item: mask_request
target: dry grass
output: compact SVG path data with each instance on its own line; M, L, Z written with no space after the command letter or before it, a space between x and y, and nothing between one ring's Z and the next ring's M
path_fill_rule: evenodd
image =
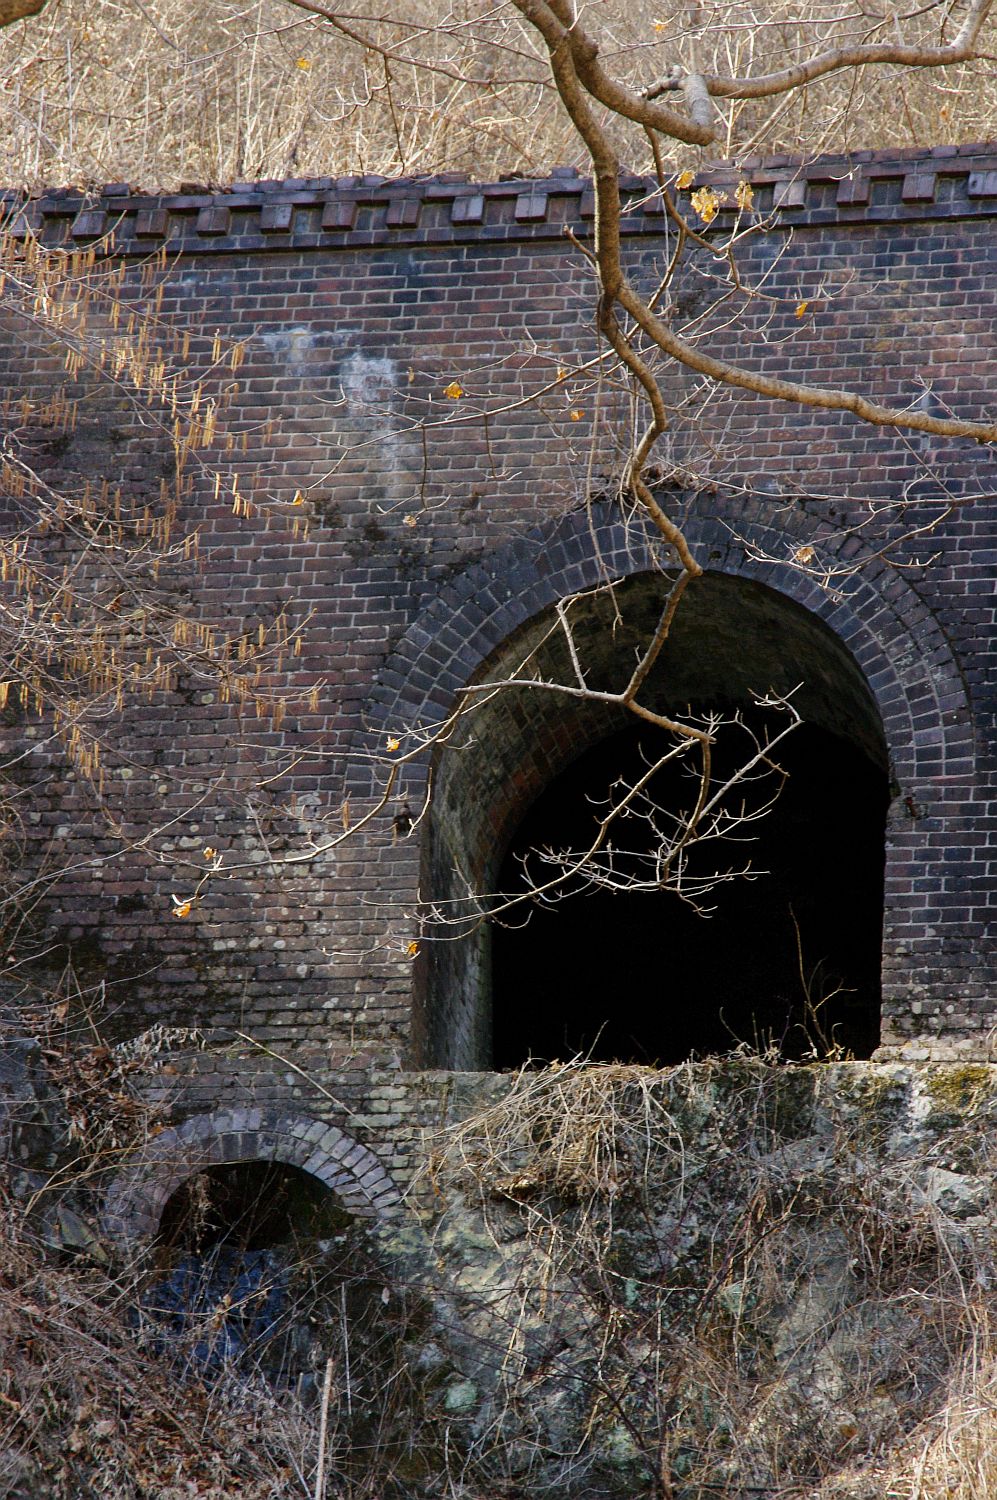
M414 0L403 8L384 0L349 10L373 18L354 25L396 51L391 63L281 0L205 0L55 0L42 15L0 34L0 72L4 93L4 126L0 147L0 178L15 185L90 184L122 179L148 187L171 188L185 180L218 185L240 179L363 172L402 175L456 169L484 179L506 172L537 174L558 163L585 166L584 155L553 94L536 40L507 8L475 0ZM718 155L761 149L815 153L829 148L911 146L978 140L997 134L997 106L991 62L943 71L905 74L896 68L833 79L793 97L728 109ZM697 44L701 66L758 73L831 41L895 39L894 21L863 4L741 2L712 14ZM620 75L641 84L652 80L691 45L681 6L664 22L656 0L597 0L586 8L587 23L601 39L605 59ZM941 7L931 6L903 21L904 37L937 41L943 18ZM624 158L646 167L646 145L638 132L621 142Z
M918 1187L938 1145L933 1139L876 1169L878 1123L822 1095L822 1135L807 1134L817 1075L742 1057L667 1071L573 1062L519 1075L500 1102L442 1133L432 1168L437 1191L453 1186L474 1199L507 1267L511 1244L519 1271L493 1309L492 1333L504 1321L508 1336L496 1425L531 1429L532 1478L538 1489L564 1457L551 1442L549 1415L574 1390L578 1428L611 1446L624 1431L647 1496L727 1496L751 1489L818 1500L988 1500L997 1490L997 1396L992 1319L993 1248L936 1212ZM975 1119L967 1119L966 1143L980 1140ZM849 1099L850 1075L842 1075L840 1100Z
M139 1346L124 1311L133 1289L123 1286L117 1301L114 1286L100 1270L49 1266L28 1240L14 1238L10 1214L4 1217L4 1281L0 1291L0 1320L5 1356L0 1397L0 1492L7 1496L46 1496L53 1500L73 1500L83 1494L175 1500L195 1494L205 1497L239 1494L249 1500L294 1493L292 1466L280 1437L282 1424L301 1423L302 1454L315 1448L314 1425L292 1401L281 1415L271 1394L189 1378L179 1385L174 1362Z
M0 1042L6 1045L32 1036L38 1044L33 1078L58 1163L54 1171L33 1172L14 1165L39 1127L32 1109L23 1099L2 1122L13 1129L11 1159L0 1164L0 1340L4 1353L0 1382L0 1495L71 1500L83 1495L174 1500L194 1494L209 1498L237 1493L253 1500L289 1493L295 1467L315 1452L315 1417L291 1400L279 1421L274 1420L277 1397L262 1384L201 1379L195 1367L181 1374L175 1350L155 1350L137 1336L135 1310L143 1282L142 1272L111 1265L96 1228L101 1187L126 1150L161 1125L157 1112L134 1086L137 1074L147 1075L156 1058L143 1043L120 1051L103 1046L87 1024L77 1033L63 1004L27 1004L23 996L16 1017L0 1013Z
M224 1500L303 1500L385 1500L410 1492L394 1483L394 1470L422 1462L417 1451L428 1429L419 1417L425 1398L405 1359L406 1338L426 1320L421 1301L396 1285L388 1298L376 1248L360 1227L331 1206L277 1246L254 1276L241 1275L239 1232L250 1235L251 1204L244 1224L233 1223L227 1261L200 1251L199 1203L209 1188L200 1178L154 1250L126 1258L112 1249L99 1228L103 1189L128 1151L160 1130L169 1107L169 1074L149 1093L150 1077L176 1046L197 1045L198 1035L157 1027L115 1048L102 1045L92 1015L74 1018L65 1004L21 998L17 1012L0 1007L0 1046L27 1060L14 1095L0 1095L0 1349L0 1494L8 1500L144 1500ZM323 1368L332 1398L323 1423L321 1397ZM324 1442L326 1486L317 1482L319 1443Z
M858 1467L836 1475L819 1489L812 1500L991 1500L997 1492L997 1366L992 1355L993 1335L984 1324L964 1361L958 1364L933 1413L883 1462L865 1469Z
M997 1364L991 1359L981 1368L974 1358L968 1363L963 1384L929 1426L927 1440L911 1465L890 1477L891 1491L914 1500L932 1500L936 1496L945 1496L949 1500L985 1500L997 1494Z

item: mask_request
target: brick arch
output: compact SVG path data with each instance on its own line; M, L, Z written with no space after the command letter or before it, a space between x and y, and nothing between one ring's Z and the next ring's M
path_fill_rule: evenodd
M252 1161L279 1162L308 1172L332 1191L346 1210L358 1218L380 1219L401 1202L400 1193L376 1155L337 1127L307 1116L268 1116L258 1109L245 1108L198 1115L160 1133L137 1153L116 1177L105 1198L103 1221L105 1232L116 1242L135 1246L149 1243L157 1234L165 1204L186 1179L210 1167Z
M767 585L798 603L825 622L853 656L864 675L879 707L895 777L904 787L925 776L972 774L974 750L970 705L962 674L937 620L901 572L876 559L844 581L836 594L822 587L811 574L790 563L796 547L813 546L818 564L861 563L861 548L852 537L828 537L804 511L778 510L763 499L739 501L736 508L711 500L688 517L683 528L702 566ZM603 504L536 528L472 566L434 600L406 633L379 675L367 704L368 728L378 737L408 728L429 729L451 713L457 694L516 630L563 598L606 582L669 565L670 557L655 533L639 522L626 522L617 507Z
M806 511L778 508L763 497L725 505L711 499L690 503L685 532L702 566L730 583L762 587L819 625L863 685L898 796L887 818L882 960L884 1053L902 1047L918 1023L910 1003L950 990L953 944L967 973L983 925L957 905L973 853L960 827L976 781L973 721L966 684L940 624L904 574L873 557L833 593L791 560L800 546L813 547L817 566L863 563L859 539L829 536ZM535 529L473 565L425 610L388 660L368 702L368 740L362 749L413 726L428 729L451 712L461 688L506 664L522 640L532 640L557 601L612 580L637 582L671 561L657 537L606 504ZM489 750L465 802L446 786L456 757L438 756L430 816L423 826L420 885L429 910L455 915L469 909L466 892L489 891L489 862L531 791L532 760L555 764L574 747L557 745L558 733L571 737L571 723L559 731L552 705L545 717L544 739L527 755L501 754L504 723L514 739L519 706L508 703L468 722L468 734ZM427 943L425 960L416 973L413 1014L413 1054L427 1065L474 1069L490 1065L490 933L486 922L461 942ZM405 790L418 796L423 768L413 761ZM355 789L362 791L371 770L359 770ZM933 890L924 890L924 869L933 873ZM479 718L490 712L506 714L502 722Z

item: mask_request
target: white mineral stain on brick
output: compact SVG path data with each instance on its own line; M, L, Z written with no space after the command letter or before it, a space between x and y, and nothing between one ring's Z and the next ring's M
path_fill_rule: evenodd
M361 411L372 406L390 405L399 388L399 379L395 361L385 356L369 356L357 351L344 360L340 369L340 377L343 393L352 410Z
M337 371L346 411L339 420L339 437L370 482L378 488L377 498L382 502L399 499L410 490L410 469L420 461L420 454L412 444L411 437L399 432L396 412L406 380L405 371L391 358L356 350L344 358Z
M316 333L305 324L297 327L278 329L259 335L260 340L274 357L281 360L291 369L299 368L307 359L316 342Z

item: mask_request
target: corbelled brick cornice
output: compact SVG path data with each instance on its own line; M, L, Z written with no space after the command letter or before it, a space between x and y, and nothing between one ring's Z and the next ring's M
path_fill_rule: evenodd
M595 210L591 183L570 168L559 168L545 178L476 183L457 173L396 179L372 175L240 182L218 191L185 183L180 192L158 195L135 192L124 182L89 190L57 189L29 199L10 191L0 196L12 225L27 225L48 244L101 244L114 254L143 254L159 248L225 252L269 249L533 239L562 234L567 227L586 234ZM997 145L941 146L928 151L863 152L805 160L782 155L704 169L695 179L722 192L745 180L754 187L753 216L791 227L989 216L997 213ZM628 207L625 230L636 235L659 232L664 208L653 179L627 174L620 180ZM734 212L731 195L721 214Z

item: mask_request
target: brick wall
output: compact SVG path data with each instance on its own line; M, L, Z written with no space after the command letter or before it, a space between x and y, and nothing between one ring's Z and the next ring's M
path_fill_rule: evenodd
M193 618L229 631L269 628L282 609L302 641L263 682L288 700L279 728L221 698L194 661L171 695L127 706L113 732L103 813L40 725L11 715L6 732L27 789L29 859L65 858L69 870L35 921L50 966L71 958L84 986L103 986L108 1030L124 1038L157 1021L198 1026L238 1059L242 1033L330 1078L375 1066L488 1066L487 936L440 944L420 926L419 901L462 898L460 860L482 876L546 775L606 726L515 698L490 710L470 748L436 754L436 802L409 834L394 827L403 801L418 811L428 766L414 759L360 836L315 855L343 826L375 809L389 764L452 710L462 688L504 667L548 625L556 600L611 577L639 579L660 564L652 541L601 500L589 514L584 486L603 491L614 473L611 441L592 442L595 405L552 377L594 353L591 276L562 231L591 232L592 198L584 181L564 173L538 183L327 181L250 184L153 200L116 185L85 199L69 191L19 206L48 244L101 246L139 268L162 251L163 315L192 331L191 366L209 395L229 388L219 447L185 498L184 524L199 535L197 559L172 569L169 585ZM993 1022L992 817L986 797L993 766L994 452L963 441L903 436L810 408L788 409L733 391L701 407L692 378L676 373L669 388L696 420L677 418L670 459L707 482L669 491L703 563L783 618L797 621L827 701L812 710L886 752L891 783L884 932L884 1048L911 1056L985 1054ZM751 305L732 320L691 267L684 284L687 312L714 328L713 348L774 374L846 383L884 401L932 401L968 417L988 411L995 331L997 155L959 148L923 156L756 163L749 172L768 231L745 244L742 271L782 302ZM154 504L170 449L111 391L76 380L80 416L70 441L36 455L54 483L106 476ZM634 278L649 285L662 264L664 221L645 183L631 180L627 245ZM61 379L56 358L27 327L10 328L0 370L7 391L45 390ZM207 846L223 861L186 920L171 917L171 896L190 890ZM813 546L819 564L866 563L830 588L792 557ZM238 480L254 514L238 516L209 478L212 461ZM220 373L212 362L214 332L245 345L241 369ZM879 553L900 529L916 533L885 559ZM455 377L467 394L457 403L442 394ZM551 381L543 401L516 404ZM912 499L902 521L889 505Z

